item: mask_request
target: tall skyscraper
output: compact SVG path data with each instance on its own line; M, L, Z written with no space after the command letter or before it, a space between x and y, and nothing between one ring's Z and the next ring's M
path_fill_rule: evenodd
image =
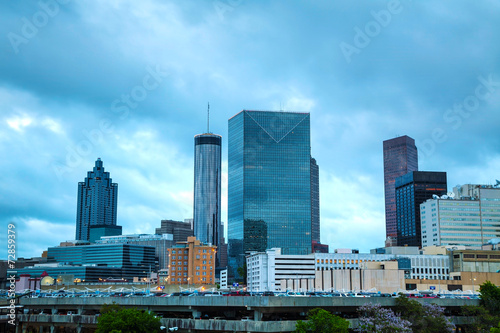
M397 246L422 246L420 212L420 205L435 195L445 195L447 192L447 177L445 172L412 171L403 176L396 178L395 184L397 219Z
M277 247L281 248L283 254L311 254L312 237L311 208L311 178L310 117L309 113L254 111L244 110L229 119L228 154L228 211L229 275L235 274L236 268L243 266L245 253Z
M319 167L316 162L315 158L311 158L311 216L312 228L311 226L312 241L315 242L320 243L320 218L319 187Z
M383 142L384 174L385 205L386 223L386 237L393 240L392 245L396 245L397 233L396 200L395 202L395 179L406 174L411 171L418 171L418 157L417 148L413 139L405 135L400 137L384 141Z
M211 244L217 247L218 254L216 259L220 258L220 244L223 238L223 230L221 222L221 145L222 139L220 135L210 133L195 135L194 178L194 234L196 239L206 244ZM218 267L219 261L218 259L215 265Z
M78 196L76 226L76 240L90 240L90 232L91 228L101 229L107 227L111 230L116 230L116 232L102 232L102 236L121 234L121 228L116 225L117 219L117 206L118 184L112 182L109 172L105 172L102 160L98 158L92 171L89 171L84 182L78 182Z

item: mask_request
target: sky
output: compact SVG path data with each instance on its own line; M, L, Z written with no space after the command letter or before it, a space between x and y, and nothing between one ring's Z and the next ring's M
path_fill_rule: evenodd
M36 257L49 247L75 238L77 188L99 156L118 187L118 224L123 226L123 234L153 233L163 219L183 220L192 217L193 194L194 136L206 131L206 109L210 101L210 131L223 136L223 222L227 223L227 120L242 110L277 110L311 112L311 151L320 168L321 242L333 248L355 248L363 252L384 245L385 231L382 141L402 135L413 137L419 150L419 170L448 172L448 190L460 183L494 184L500 177L500 4L496 1L341 1L327 0L297 1L250 0L182 1L157 0L129 1L38 0L0 3L0 200L0 258L7 259L8 224L15 225L16 257Z

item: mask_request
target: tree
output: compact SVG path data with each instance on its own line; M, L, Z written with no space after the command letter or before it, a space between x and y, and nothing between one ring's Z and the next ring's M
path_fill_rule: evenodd
M142 333L161 332L160 327L160 319L155 316L154 313L146 311L141 311L134 308L126 309L114 304L108 305L104 305L101 309L101 315L98 319L98 327L95 333Z
M493 327L492 329L491 327L490 333L500 333L500 323L499 323L497 328Z
M384 308L379 303L367 303L358 309L360 315L359 319L360 323L359 332L370 332L377 333L381 332L388 333L408 333L412 332L411 326L410 322L394 314L392 310Z
M430 304L426 303L422 304L415 300L411 300L401 294L396 300L396 312L400 314L401 318L407 320L411 323L413 331L417 332L430 333L453 332L455 326L444 316L444 308L438 306L434 304Z
M243 279L243 283L246 283L247 279L247 266L245 261L243 265L243 266L238 267L237 270L238 275Z
M297 322L296 329L293 333L317 333L330 332L347 333L349 326L349 322L341 317L334 315L327 311L320 308L316 308L309 311L308 314L307 321L305 322L300 320Z
M484 306L463 306L461 310L462 315L467 319L467 331L484 333L485 332L490 332L491 327L495 327L500 320L500 317L491 315Z
M489 281L487 281L480 285L480 306L464 306L462 309L462 314L468 319L467 328L472 332L490 332L490 329L495 330L499 329L495 327L500 323L500 288Z
M500 288L495 285L489 281L487 281L480 285L480 295L481 299L480 304L485 307L488 312L492 315L496 316L500 315Z

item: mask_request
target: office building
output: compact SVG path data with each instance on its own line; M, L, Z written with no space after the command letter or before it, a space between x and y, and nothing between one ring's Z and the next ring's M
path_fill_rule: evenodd
M98 158L92 171L89 171L84 181L78 183L77 207L76 228L76 234L75 239L80 240L90 240L90 229L93 227L115 227L117 223L117 206L118 184L112 182L109 172L105 172L102 160Z
M87 282L98 282L99 278L104 279L111 277L115 279L123 278L131 280L135 277L147 277L150 271L155 271L155 249L149 246L145 246L125 244L98 244L100 245L68 246L60 246L48 248L48 263L35 265L31 267L27 267L17 270L17 276L24 274L30 274L31 277L39 277L43 272L47 272L50 276L55 277L62 275L73 275L75 279Z
M445 245L467 246L476 249L481 249L481 246L494 238L500 238L500 188L489 185L474 185L469 184L453 188L454 197L446 197L430 199L420 205L421 214L422 240L422 246Z
M421 237L420 210L420 204L431 198L435 195L441 196L447 194L447 183L446 172L412 171L403 176L396 178L395 182L397 227L397 246L422 246Z
M210 133L195 135L194 176L194 207L193 212L194 235L200 242L214 245L219 248L223 238L223 230L221 222L221 145L222 139L220 135ZM215 266L219 266L219 257Z
M386 238L392 240L392 245L396 245L397 233L396 199L395 194L395 179L412 171L418 171L418 155L414 140L406 135L392 139L383 141L384 176L385 207L386 221Z
M167 280L168 284L200 285L209 284L215 284L215 269L216 247L212 245L207 245L202 243L194 237L189 237L187 241L178 243L168 250L169 262L169 276Z
M96 244L131 244L147 246L151 246L155 248L155 255L159 270L168 269L168 259L167 250L175 244L173 240L173 234L150 235L152 234L138 234L136 235L128 235L108 236L102 237L96 241Z
M311 211L311 222L312 224L311 229L312 241L320 245L320 204L319 181L319 167L316 162L315 158L311 158Z
M308 255L283 255L280 248L269 249L264 252L255 252L247 255L247 286L253 291L257 291L316 290L367 290L373 288L387 292L395 292L399 289L404 289L404 279L433 279L450 280L450 257L446 255L426 255L418 254L418 247L406 247L410 249L401 249L385 254L369 253L356 253L352 250L347 253L316 253Z
M311 254L312 239L311 230L311 174L310 119L309 113L253 111L244 110L229 119L228 154L228 248L229 273L231 277L235 276L237 267L242 267L244 262L244 254L251 251L262 251L274 247L281 247L284 254Z
M187 241L188 237L190 237L194 235L192 227L192 221L189 219L183 222L182 221L166 220L161 220L161 224L160 228L155 228L155 234L159 235L164 234L169 234L173 236L173 240L174 244L178 242L183 242Z
M92 226L90 227L89 236L89 242L92 243L96 243L101 237L122 235L122 227L120 226L115 225L103 226L95 225L97 226Z

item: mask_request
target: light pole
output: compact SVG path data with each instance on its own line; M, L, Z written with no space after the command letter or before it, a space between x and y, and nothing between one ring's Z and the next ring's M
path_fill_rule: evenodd
M472 284L472 288L473 286L472 291L473 296L475 292L474 281L476 280L475 276L474 278L471 278Z

